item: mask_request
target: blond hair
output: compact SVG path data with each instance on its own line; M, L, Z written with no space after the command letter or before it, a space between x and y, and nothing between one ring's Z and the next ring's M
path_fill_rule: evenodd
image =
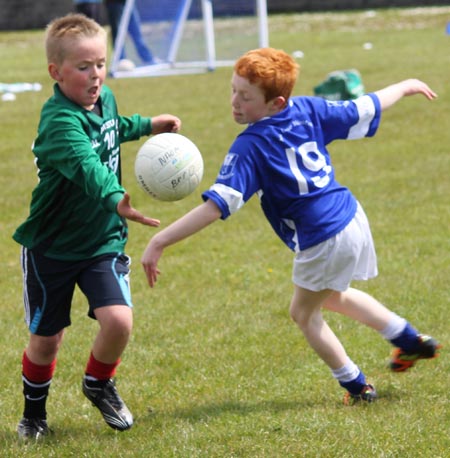
M239 58L235 64L234 71L237 75L246 79L252 84L256 84L264 93L266 102L280 96L284 97L286 100L290 97L297 79L300 67L291 56L282 50L271 48L260 48L249 51Z
M67 54L69 48L75 40L82 38L104 37L106 43L107 34L104 28L100 26L97 22L81 14L71 14L55 19L49 23L46 29L45 45L48 64L52 62L58 64L62 63Z

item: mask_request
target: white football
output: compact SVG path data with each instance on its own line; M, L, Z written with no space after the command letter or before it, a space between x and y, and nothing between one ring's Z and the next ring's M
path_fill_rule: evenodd
M142 189L154 198L163 201L176 201L185 198L197 188L203 176L204 165L201 153L195 144L185 136L175 133L162 133L152 137L143 144L139 150L135 162L135 176Z

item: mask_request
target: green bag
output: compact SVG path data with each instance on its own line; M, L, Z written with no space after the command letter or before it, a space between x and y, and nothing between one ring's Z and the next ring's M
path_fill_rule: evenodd
M334 71L328 74L325 80L320 84L314 88L314 93L315 95L332 101L354 99L364 94L365 92L364 86L359 72L355 69L345 70Z

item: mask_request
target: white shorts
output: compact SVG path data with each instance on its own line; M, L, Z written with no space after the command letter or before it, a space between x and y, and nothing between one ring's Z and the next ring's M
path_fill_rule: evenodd
M320 291L326 289L338 291L345 291L349 287L352 280L367 280L378 275L376 254L368 220L359 202L356 213L352 221L337 235L319 244L297 253L294 259L292 279L294 284L312 291Z

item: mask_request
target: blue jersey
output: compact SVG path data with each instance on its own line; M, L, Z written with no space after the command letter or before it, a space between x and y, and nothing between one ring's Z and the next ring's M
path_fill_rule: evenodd
M234 141L224 161L218 176L212 187L202 195L204 200L210 199L215 202L222 212L223 220L242 207L255 192L259 197L261 205L266 217L277 234L288 247L295 251L307 249L332 237L344 229L356 213L356 200L349 190L337 182L326 145L337 139L356 139L374 135L379 125L381 110L378 98L372 93L351 101L330 102L318 97L294 97L289 100L286 108L274 116L249 125Z

